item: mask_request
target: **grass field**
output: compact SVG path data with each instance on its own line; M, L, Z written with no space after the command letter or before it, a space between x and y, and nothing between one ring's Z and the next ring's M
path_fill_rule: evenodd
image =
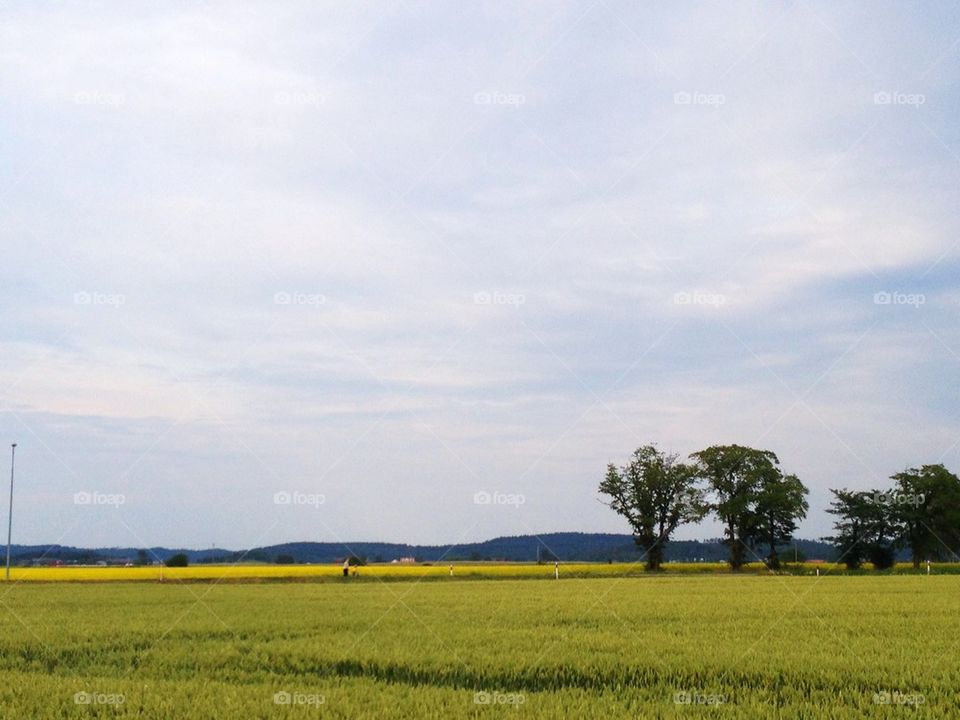
M289 718L554 717L601 718L694 717L959 717L960 576L785 576L679 575L654 577L570 579L558 581L263 583L16 583L0 588L0 710L4 717Z

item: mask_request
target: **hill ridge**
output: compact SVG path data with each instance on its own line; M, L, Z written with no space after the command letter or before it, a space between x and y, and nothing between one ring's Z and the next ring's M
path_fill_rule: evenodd
M72 563L164 561L176 553L186 553L191 563L248 561L255 562L273 562L322 563L342 561L345 556L354 555L370 562L389 562L402 558L411 558L424 562L477 560L536 561L639 561L643 555L629 534L558 531L533 535L500 536L479 542L431 545L372 541L297 541L239 550L219 548L196 549L156 546L147 548L125 547L103 547L87 548L57 545L12 545L11 553L14 563L58 561ZM676 540L666 544L667 561L721 561L727 558L727 548L717 539L701 540ZM822 541L799 539L795 543L800 557L828 559L833 556L832 546ZM790 558L794 544L784 550L784 558Z

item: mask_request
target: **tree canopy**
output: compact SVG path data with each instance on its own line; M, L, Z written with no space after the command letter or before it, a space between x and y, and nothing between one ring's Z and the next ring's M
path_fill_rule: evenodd
M665 544L680 524L701 520L707 509L703 501L703 493L695 486L695 471L693 467L680 461L677 454L665 454L652 445L647 445L635 450L629 462L621 467L609 463L606 475L599 488L600 492L610 498L608 505L627 520L631 527L636 542L645 552L647 569L658 570L663 562Z

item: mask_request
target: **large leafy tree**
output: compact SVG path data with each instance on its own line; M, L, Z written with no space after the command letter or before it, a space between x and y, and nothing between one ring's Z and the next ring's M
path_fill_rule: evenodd
M894 542L899 534L897 523L889 504L879 500L890 493L883 491L861 492L831 489L834 498L828 512L836 516L835 527L836 535L824 539L834 544L838 554L838 561L842 562L850 569L859 568L866 559L879 569L886 569L893 565L895 557Z
M908 469L891 477L896 483L893 493L886 498L899 531L898 545L910 548L913 565L918 568L923 559L940 560L955 559L960 548L960 479L940 464Z
M606 475L599 487L600 492L609 497L608 505L627 520L632 529L635 542L645 551L647 569L658 570L664 559L664 546L674 531L682 524L700 520L706 511L701 492L696 486L694 468L679 461L677 455L661 453L654 445L646 445L636 450L627 464L619 468L612 464L608 465Z
M798 521L804 518L809 507L806 498L808 490L795 474L784 475L778 467L762 469L756 500L756 519L752 535L755 543L766 548L768 552L767 559L768 567L779 570L780 562L777 548L787 544L792 540Z
M773 452L737 445L716 445L691 455L696 461L696 474L707 483L710 496L710 509L725 526L725 540L730 552L729 562L733 570L739 570L745 562L748 549L752 546L757 535L758 519L758 503L765 480L777 475L779 460Z

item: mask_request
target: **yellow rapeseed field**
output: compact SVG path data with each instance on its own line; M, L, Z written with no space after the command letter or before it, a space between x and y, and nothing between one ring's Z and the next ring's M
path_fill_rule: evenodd
M73 582L78 581L172 581L310 580L342 579L342 568L341 564L288 565L244 564L220 565L211 564L177 568L156 566L136 567L69 566L24 568L14 568L11 572L11 581ZM530 578L554 578L554 565L477 563L473 564L453 564L453 577ZM350 581L356 578L405 579L442 578L451 576L451 564L429 565L425 564L392 565L368 565L351 569ZM590 576L621 576L643 573L643 566L634 564L597 564L580 563L561 565L563 575Z
M307 581L342 580L342 566L338 564L284 565L251 564L221 565L208 564L177 568L157 566L132 567L74 566L12 568L11 582L94 582L133 581L148 582L187 581L208 582L294 580ZM367 565L352 569L350 580L378 579L382 580L439 579L452 577L457 578L531 578L553 578L556 570L553 564L478 562L398 565L392 564ZM559 563L560 577L633 577L647 574L641 563ZM663 568L666 574L728 573L726 562L711 563L666 563ZM800 563L785 565L785 571L794 574L843 573L843 567L827 563ZM744 573L768 573L760 563L746 565ZM957 572L957 565L933 564L935 572ZM910 571L908 563L897 566L897 571Z

